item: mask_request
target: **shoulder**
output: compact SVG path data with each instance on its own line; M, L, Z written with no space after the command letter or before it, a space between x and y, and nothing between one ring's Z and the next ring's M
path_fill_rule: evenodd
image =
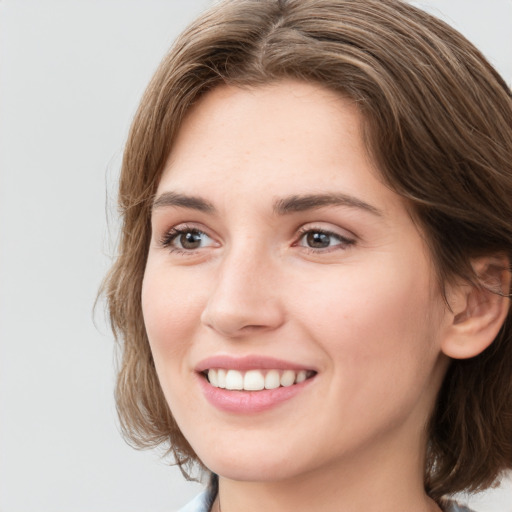
M191 501L179 510L178 512L209 512L212 504L214 500L214 496L206 490L196 496L192 501Z
M458 504L457 502L453 501L450 500L443 503L443 511L446 512L475 512L463 505Z

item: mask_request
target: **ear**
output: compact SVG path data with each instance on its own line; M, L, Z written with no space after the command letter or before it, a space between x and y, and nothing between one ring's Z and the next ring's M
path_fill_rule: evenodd
M452 358L459 359L471 358L481 353L494 341L506 318L510 307L510 291L511 281L510 262L507 257L482 257L471 262L480 285L461 283L451 286L448 290L448 300L452 311L450 324L443 338L441 348L444 354Z

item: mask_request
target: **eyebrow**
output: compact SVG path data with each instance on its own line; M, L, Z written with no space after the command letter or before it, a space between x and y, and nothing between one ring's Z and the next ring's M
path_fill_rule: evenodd
M383 216L383 212L375 206L369 204L362 200L350 195L341 193L329 193L325 194L316 194L294 195L276 200L273 205L273 210L276 215L284 215L311 210L318 209L328 206L343 206L361 209L377 216ZM165 207L178 207L190 209L208 213L215 213L216 210L213 204L198 196L192 196L174 192L164 192L153 201L152 208L153 210Z
M215 212L215 208L211 203L200 197L186 195L174 192L165 192L160 195L153 201L152 208L153 210L165 207L178 207L192 209L204 212Z
M274 205L274 211L280 215L285 215L290 213L299 212L322 208L328 206L343 206L361 209L377 216L383 216L383 212L375 206L369 204L362 200L350 195L341 193L329 193L325 194L295 195L277 200Z

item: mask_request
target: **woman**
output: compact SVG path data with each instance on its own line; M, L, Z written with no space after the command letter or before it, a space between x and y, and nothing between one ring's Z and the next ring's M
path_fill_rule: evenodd
M212 474L210 488L185 510L208 511L397 511L465 511L444 497L454 492L485 489L512 467L512 346L509 296L512 247L512 98L507 85L469 42L442 22L398 0L237 0L221 2L188 28L159 67L140 105L125 150L119 197L123 222L118 258L105 284L114 332L124 341L116 396L123 427L129 439L141 446L166 445L184 472L196 465Z

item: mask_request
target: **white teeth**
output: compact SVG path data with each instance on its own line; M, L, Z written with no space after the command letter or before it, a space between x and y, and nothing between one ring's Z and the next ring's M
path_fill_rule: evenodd
M217 370L213 369L210 369L208 372L208 379L211 384L215 387L219 387Z
M297 373L297 374L295 382L298 383L305 381L307 377L307 372L304 370L302 370Z
M217 375L218 387L221 388L226 388L226 370L224 369L218 369L217 371Z
M264 389L265 385L265 380L263 375L260 371L256 370L246 371L243 382L244 384L243 386L244 390L248 390L253 391L260 390Z
M234 370L228 370L226 376L226 389L231 390L240 390L244 389L244 378L241 372Z
M212 386L232 390L240 390L255 391L275 389L281 386L286 387L305 381L312 373L305 370L296 371L288 370L281 371L276 369L268 370L251 370L244 372L232 369L228 370L219 368L220 369L209 369L207 373L208 380Z
M282 386L287 387L293 385L295 381L295 372L291 370L285 370L282 374L280 380L281 387Z
M277 370L272 370L268 371L265 377L265 389L274 389L279 387L280 385L280 378L279 371Z

